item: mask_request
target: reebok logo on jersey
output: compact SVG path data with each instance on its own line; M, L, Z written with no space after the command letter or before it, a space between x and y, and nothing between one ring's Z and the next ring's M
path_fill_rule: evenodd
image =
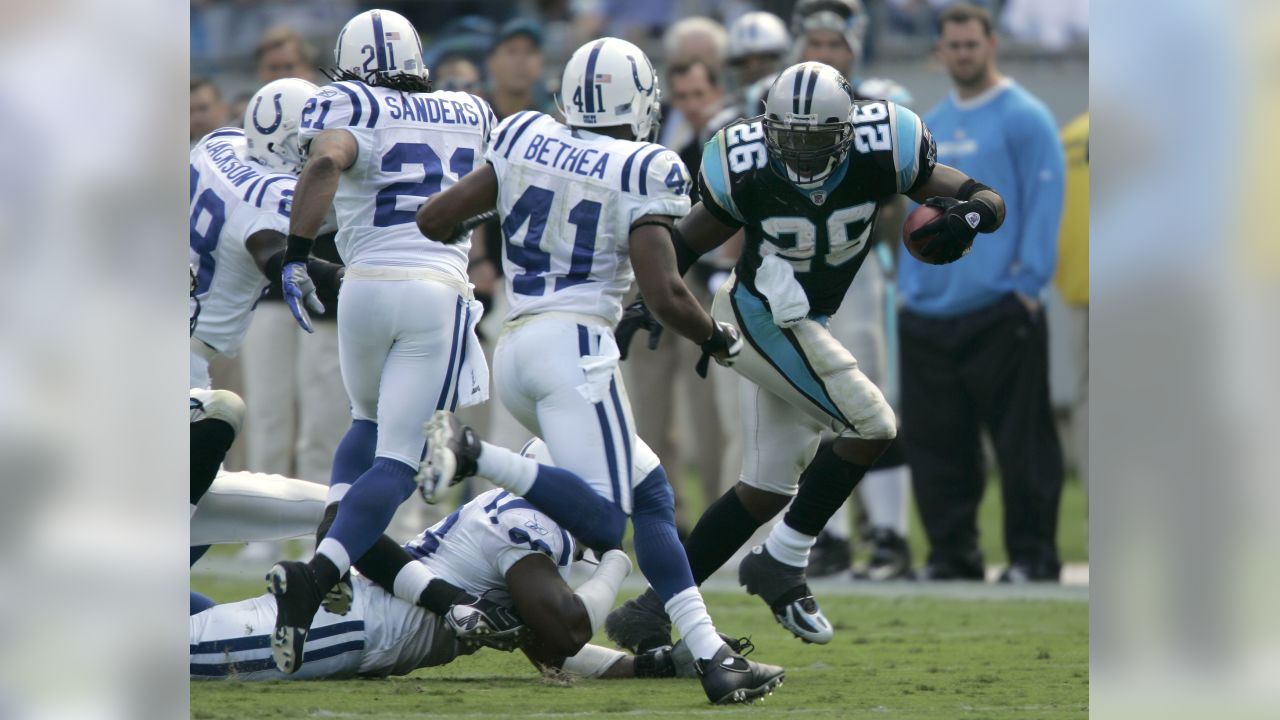
M971 228L976 229L981 221L981 218L978 212L970 212L965 215L965 220Z

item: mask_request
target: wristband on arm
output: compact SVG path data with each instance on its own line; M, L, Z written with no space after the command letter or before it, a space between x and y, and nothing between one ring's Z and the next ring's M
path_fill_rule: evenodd
M988 233L995 231L1002 224L999 211L988 199L974 196L983 191L987 191L999 195L992 188L969 177L960 187L955 197L960 200L978 203L988 212L982 214L982 222L976 229L981 232Z
M287 264L295 262L306 262L310 255L315 240L311 238L306 238L299 235L290 234L287 238L286 248L284 254L283 264Z

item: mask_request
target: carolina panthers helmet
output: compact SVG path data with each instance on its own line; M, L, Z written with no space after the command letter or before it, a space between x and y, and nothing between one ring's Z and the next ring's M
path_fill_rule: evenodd
M729 36L727 57L731 63L751 55L783 55L790 51L791 39L783 21L771 13L758 11L744 14L732 23L729 29Z
M841 33L855 57L860 56L868 22L868 16L860 0L801 0L795 7L792 17L792 32L798 38L803 38L806 33L816 30L831 30Z
M340 71L348 71L372 83L378 76L404 74L429 79L429 73L424 63L421 41L414 27L405 17L393 11L376 9L364 12L351 19L339 33L335 48L335 61Z
M660 89L657 74L645 53L632 43L616 38L608 37L589 42L576 50L566 64L557 101L568 125L586 129L622 126L629 126L638 140L648 140L657 134L660 118Z
M854 140L853 123L854 105L852 89L843 75L830 66L815 61L792 65L781 73L768 91L763 122L766 144L773 169L799 187L809 189L820 186L844 161Z
M277 172L299 173L306 158L298 133L301 113L304 105L318 89L314 84L299 78L286 78L273 81L259 89L250 100L246 108L243 126L247 142L247 156Z

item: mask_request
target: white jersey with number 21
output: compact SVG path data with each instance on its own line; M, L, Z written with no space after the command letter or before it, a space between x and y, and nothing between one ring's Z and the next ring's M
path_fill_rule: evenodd
M355 138L359 150L355 163L342 174L334 201L339 229L335 242L345 264L433 268L465 280L470 239L450 245L423 238L415 223L416 212L427 198L448 188L482 162L494 119L491 108L484 100L464 92L407 93L352 81L339 81L321 88L302 109L299 134L307 141L330 129L344 129Z

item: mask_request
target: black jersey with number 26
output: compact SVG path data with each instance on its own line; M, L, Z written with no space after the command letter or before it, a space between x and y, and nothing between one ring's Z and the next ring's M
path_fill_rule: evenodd
M776 169L766 150L762 116L738 121L723 128L705 146L699 177L702 204L722 222L745 229L745 244L735 272L754 291L754 275L765 255L776 254L790 263L809 300L812 315L834 315L869 249L873 225L879 205L894 195L910 193L926 183L935 166L936 148L930 133L915 113L895 103L877 100L857 102L854 118L854 142L844 163L818 189L798 188Z

